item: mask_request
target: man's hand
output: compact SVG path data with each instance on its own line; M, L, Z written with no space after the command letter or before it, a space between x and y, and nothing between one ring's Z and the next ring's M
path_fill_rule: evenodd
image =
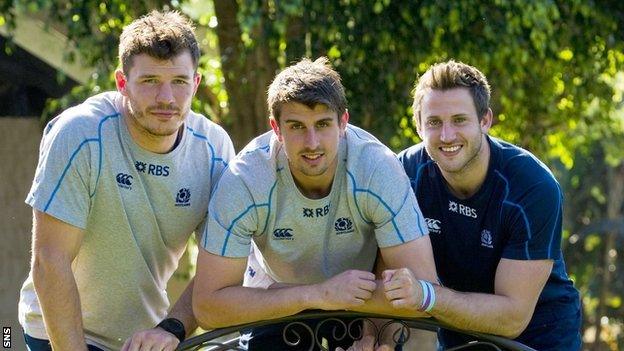
M336 348L336 351L390 351L394 349L388 345L381 345L375 348L375 337L371 335L365 335L362 339L355 341L353 345L346 350L340 347Z
M423 294L422 287L409 268L402 268L397 270L385 270L382 274L385 296L394 308L404 308L414 310L418 310L422 304Z
M137 332L127 339L122 348L121 351L138 351L142 350L149 351L174 351L178 345L179 341L176 336L158 327Z
M340 310L353 308L364 304L366 300L370 299L376 287L375 275L370 272L355 270L348 270L333 277L316 286L318 295L317 300L318 308L325 310Z

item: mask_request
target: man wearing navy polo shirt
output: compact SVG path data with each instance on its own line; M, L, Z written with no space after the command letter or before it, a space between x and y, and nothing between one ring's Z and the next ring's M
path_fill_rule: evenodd
M533 155L525 150L487 135L493 116L489 107L490 89L485 76L474 67L454 61L433 65L420 79L415 88L413 110L418 132L423 142L404 150L399 156L409 177L430 231L437 271L442 284L449 290L435 286L436 303L429 313L436 318L459 328L507 336L538 350L579 350L581 343L580 333L581 317L579 295L567 275L560 246L562 219L562 191L549 169ZM415 279L398 279L398 274L389 279L387 290L398 296L418 285ZM440 346L445 349L466 341L466 337L442 330L439 334Z

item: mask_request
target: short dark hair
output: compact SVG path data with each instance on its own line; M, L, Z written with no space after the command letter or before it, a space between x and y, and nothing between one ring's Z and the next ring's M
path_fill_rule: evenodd
M488 112L490 97L490 87L485 75L476 68L461 62L450 60L449 61L435 64L426 71L417 81L414 90L413 113L416 124L420 123L420 115L422 107L422 100L425 93L428 89L441 90L446 90L464 87L468 88L473 99L479 121Z
M282 105L289 102L297 102L312 108L319 104L325 105L331 110L337 113L339 118L345 113L347 104L343 84L342 86L340 75L331 66L327 57L320 57L314 61L307 58L303 58L297 63L286 68L277 75L269 87L267 101L270 114L274 118L279 121Z
M132 60L133 56L145 53L154 58L162 60L168 60L180 54L185 50L189 50L195 69L197 69L200 53L199 47L194 32L193 23L183 15L176 11L161 12L154 10L134 21L124 28L120 37L119 50L119 57L124 73L127 74L132 65Z

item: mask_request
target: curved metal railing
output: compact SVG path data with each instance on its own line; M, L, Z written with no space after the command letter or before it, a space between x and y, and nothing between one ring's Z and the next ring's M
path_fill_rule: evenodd
M410 328L435 332L439 329L445 329L459 332L465 335L473 336L477 341L447 349L446 351L477 350L476 346L480 346L478 350L536 351L531 348L518 342L497 336L465 331L451 327L432 318L397 318L392 316L342 311L307 311L299 314L278 319L261 321L213 330L186 340L178 346L177 351L200 350L220 351L225 350L244 350L238 347L238 337L227 341L218 341L214 340L245 329L272 325L280 323L286 323L282 332L284 342L288 345L299 345L302 339L299 333L287 333L296 326L306 331L313 341L309 345L308 350L326 350L322 345L318 334L320 326L326 323L335 323L333 332L335 340L341 340L348 336L352 339L356 340L361 338L361 328L354 323L361 321L365 323L369 322L374 329L378 339L385 329L392 325L396 325L400 327L394 335L394 341L404 345L410 338ZM378 319L389 320L378 328L370 319ZM307 324L306 320L320 320L314 328ZM340 319L347 318L351 320L348 324Z

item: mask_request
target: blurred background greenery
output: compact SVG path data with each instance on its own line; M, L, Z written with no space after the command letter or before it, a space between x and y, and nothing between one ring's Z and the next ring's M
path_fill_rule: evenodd
M203 80L193 107L227 129L239 150L245 143L268 128L265 92L275 72L302 57L328 56L341 75L347 92L351 122L372 132L396 152L419 141L411 121L411 92L415 79L433 63L452 58L474 65L484 72L492 85L492 107L496 117L492 134L528 149L550 165L566 192L563 247L569 272L583 296L586 350L624 350L623 264L624 140L624 2L580 0L492 0L450 1L342 0L324 1L302 0L172 0L129 1L125 0L4 0L0 2L0 25L7 39L1 48L9 57L19 49L12 37L19 29L20 17L35 17L64 34L67 40L48 44L63 48L66 63L80 63L90 74L80 82L58 71L55 79L70 90L60 97L47 99L41 111L42 123L63 109L101 91L114 89L113 72L117 65L117 39L124 25L152 9L177 9L194 19L203 52L200 64Z

